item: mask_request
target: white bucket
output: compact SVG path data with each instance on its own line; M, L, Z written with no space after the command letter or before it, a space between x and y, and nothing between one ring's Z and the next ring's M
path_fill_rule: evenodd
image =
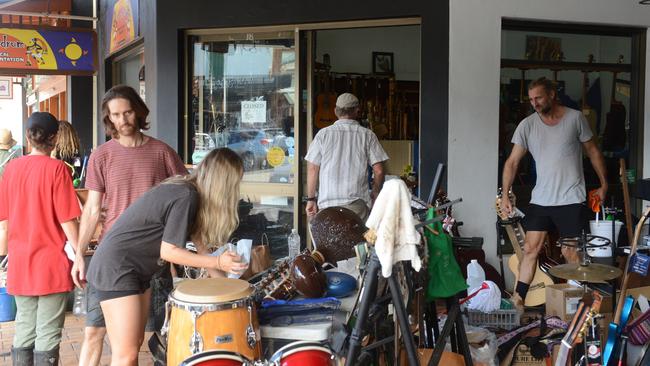
M600 236L612 240L612 221L606 220L590 220L590 230L592 235ZM592 257L612 257L612 249L611 245L598 248L588 249L588 255ZM615 221L615 234L617 239L624 222L619 221ZM590 242L597 245L605 242L600 239L595 239Z

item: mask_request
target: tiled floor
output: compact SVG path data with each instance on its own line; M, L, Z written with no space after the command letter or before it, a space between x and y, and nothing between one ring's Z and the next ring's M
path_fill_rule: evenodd
M80 348L83 340L83 331L85 323L85 318L76 316L71 313L67 313L60 348L60 360L59 364L66 366L78 365ZM14 332L14 322L0 323L0 366L6 366L11 365L11 349ZM148 349L146 341L149 339L150 333L145 334L145 341L140 351L139 360L139 365L148 366L153 365L153 359ZM101 362L101 366L110 364L110 347L107 339L105 339Z

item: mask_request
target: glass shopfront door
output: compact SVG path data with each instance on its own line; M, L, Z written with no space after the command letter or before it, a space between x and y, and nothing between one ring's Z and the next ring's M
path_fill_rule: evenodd
M297 218L294 214L298 208L297 149L297 97L296 36L293 30L279 31L236 33L221 33L212 31L208 34L189 33L187 45L187 62L188 68L186 114L186 161L197 165L209 151L215 148L227 147L235 151L243 160L245 169L241 193L239 229L234 234L235 239L253 239L254 243L269 242L273 257L286 254L286 237L297 224Z

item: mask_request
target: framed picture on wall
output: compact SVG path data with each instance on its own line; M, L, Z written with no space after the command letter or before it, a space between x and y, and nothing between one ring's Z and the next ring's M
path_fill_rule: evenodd
M12 79L10 78L0 78L0 99L11 99L12 97Z
M394 74L394 58L393 53L385 52L372 52L372 72L375 74Z

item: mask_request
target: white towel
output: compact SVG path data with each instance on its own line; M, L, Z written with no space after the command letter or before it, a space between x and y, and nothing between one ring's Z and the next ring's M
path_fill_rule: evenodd
M402 179L393 179L385 182L383 187L375 202L366 224L368 228L373 229L377 234L375 249L382 268L382 274L385 278L391 276L393 264L399 261L410 260L413 268L418 272L421 267L421 261L418 255L416 245L420 244L420 235L414 227L415 223L410 206L410 193Z

